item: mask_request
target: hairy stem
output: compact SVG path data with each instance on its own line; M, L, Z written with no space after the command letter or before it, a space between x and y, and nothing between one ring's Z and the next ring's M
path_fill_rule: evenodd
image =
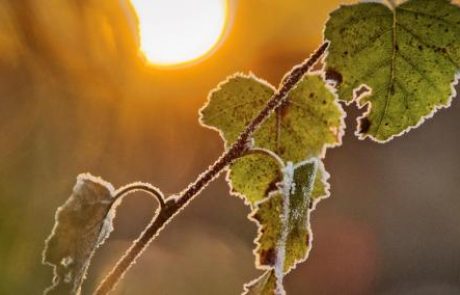
M199 193L227 167L232 162L250 149L249 144L250 139L253 134L270 115L274 111L281 105L286 98L288 93L315 64L323 55L328 47L329 43L325 42L306 60L302 63L296 66L284 77L278 90L270 99L262 111L249 124L232 146L218 158L219 159L203 173L199 175L197 179L177 196L169 197L160 211L132 245L121 258L95 291L94 295L103 295L108 293L113 289L129 268L136 260L149 244L158 234L165 225L177 214Z
M122 198L127 194L137 191L143 191L148 193L152 195L158 202L160 206L160 208L164 208L165 206L164 196L161 191L157 188L149 184L145 183L132 183L118 189L115 193L114 199L118 200L116 199Z

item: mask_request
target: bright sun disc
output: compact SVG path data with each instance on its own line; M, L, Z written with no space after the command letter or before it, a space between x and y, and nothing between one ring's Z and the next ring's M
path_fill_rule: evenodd
M219 42L222 37L226 26L228 15L228 0L131 0L134 7L138 15L140 27L141 50L149 61L155 65L166 66L176 65L192 61L209 53Z

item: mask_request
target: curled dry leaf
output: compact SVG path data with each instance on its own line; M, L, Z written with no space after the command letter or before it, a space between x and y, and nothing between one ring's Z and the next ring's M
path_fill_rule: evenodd
M81 286L85 276L92 257L97 247L103 243L112 230L112 222L115 212L111 209L115 200L114 195L114 190L111 184L89 174L82 174L77 177L77 181L69 198L57 211L53 231L47 240L43 256L43 263L48 264L54 267L53 285L46 290L44 294L80 294Z

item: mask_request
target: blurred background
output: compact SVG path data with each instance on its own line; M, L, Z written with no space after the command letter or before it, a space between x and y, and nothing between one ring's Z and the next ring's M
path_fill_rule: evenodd
M199 126L197 112L206 100L207 93L228 75L238 71L252 72L276 85L285 72L308 56L321 43L323 25L331 11L339 5L341 1L271 0L246 0L229 2L228 28L219 46L205 58L188 65L170 68L150 65L139 51L140 42L136 12L128 0L0 0L0 294L39 294L52 280L52 268L41 265L41 250L54 222L54 211L69 197L77 174L88 171L113 183L117 187L136 180L151 182L168 194L179 192L219 156L224 147L217 133ZM325 164L331 175L332 197L322 202L313 216L314 245L308 261L300 266L285 279L288 294L332 295L337 294L364 295L460 294L460 136L460 102L455 98L451 108L442 110L418 129L385 145L357 140L353 135L356 117L361 112L353 106L348 106L347 130L343 146L329 151ZM215 294L232 295L241 293L243 284L261 275L254 267L252 251L257 226L246 219L249 209L238 198L229 195L225 181L221 177L211 185L178 217L162 233L128 274L114 294ZM128 197L119 209L113 235L96 254L82 293L90 294L96 284L148 222L156 205L148 196L139 194Z

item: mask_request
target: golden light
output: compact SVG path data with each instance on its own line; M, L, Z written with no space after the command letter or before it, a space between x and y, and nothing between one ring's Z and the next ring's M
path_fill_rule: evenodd
M229 17L228 0L130 0L138 14L141 46L141 50L149 61L155 65L164 66L171 66L191 62L209 54L220 42L224 34Z

